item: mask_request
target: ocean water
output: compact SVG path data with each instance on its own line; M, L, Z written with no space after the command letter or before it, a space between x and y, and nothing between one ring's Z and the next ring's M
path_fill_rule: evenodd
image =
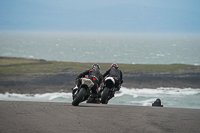
M187 108L200 109L200 102L199 104L200 98L200 89L195 89L187 88L183 89L175 88L167 88L147 89L148 88L140 89L134 89L136 88L129 89L122 87L119 92L115 94L115 97L110 100L108 104L121 105L145 106L152 106L152 103L158 98L160 98L162 103L164 107L183 108ZM8 94L10 93L4 94L0 94L0 100L11 101L29 101L50 102L60 102L71 103L72 101L72 94L70 93L58 92L56 93L36 94L35 95L23 94Z
M178 63L196 65L200 65L200 35L178 34L153 34L155 35L147 34L128 34L94 33L41 33L37 32L31 33L16 32L10 33L4 33L0 32L0 56L32 58L58 61L102 63L115 63L138 64L171 64ZM135 88L129 89L122 87L121 91L115 95L115 97L108 103L111 104L130 105L149 106L158 98L160 98L164 107L192 108L196 108L200 109L200 88L187 88L183 89L177 88L164 88L146 89L148 88L139 89ZM71 93L48 93L44 94L38 94L34 95L22 94L0 94L0 100L29 101L61 102L72 102Z
M109 34L103 33L95 34L89 33L85 34L77 33L11 33L0 33L0 56L19 57L31 58L40 59L61 61L80 62L114 63L141 64L167 64L180 63L185 64L200 65L200 35L181 35L159 34L154 35L148 34L145 35L141 34Z

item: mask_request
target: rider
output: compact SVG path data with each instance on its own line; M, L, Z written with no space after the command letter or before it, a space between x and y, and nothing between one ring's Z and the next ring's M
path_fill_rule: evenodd
M103 77L104 79L107 75L114 78L115 80L115 91L119 91L122 83L123 83L122 74L122 73L117 64L115 63L114 62L111 66L111 68L106 71L103 75Z
M96 97L98 92L98 88L100 85L102 81L102 74L100 72L100 66L97 64L93 64L91 69L88 69L78 75L76 79L76 85L73 89L72 95L73 94L74 94L76 90L80 87L81 83L81 78L84 78L86 74L87 76L88 74L88 78L92 80L94 84L95 85L91 88L93 96L92 94L91 97Z

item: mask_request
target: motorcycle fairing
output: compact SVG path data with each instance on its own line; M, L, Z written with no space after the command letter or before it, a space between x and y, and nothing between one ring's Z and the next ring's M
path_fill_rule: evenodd
M115 81L113 77L107 77L105 80L105 81L110 80L114 83L112 84L115 84Z
M90 88L91 88L95 85L94 84L90 79L84 78L82 80L82 85L85 84L86 85Z

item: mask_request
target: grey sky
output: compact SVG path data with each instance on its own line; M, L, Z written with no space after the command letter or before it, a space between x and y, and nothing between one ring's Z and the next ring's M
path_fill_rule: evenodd
M129 32L133 33L142 32L163 32L200 33L200 0L139 0L95 0L0 0L0 31L10 30L47 31L68 31L66 32L74 31L117 32Z

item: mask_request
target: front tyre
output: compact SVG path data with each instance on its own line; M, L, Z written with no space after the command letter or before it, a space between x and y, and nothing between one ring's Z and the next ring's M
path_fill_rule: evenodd
M72 105L74 106L78 106L80 102L81 102L84 97L86 93L86 89L82 88L81 88L75 99L73 100Z
M108 97L110 89L107 87L105 87L101 96L101 103L103 104L107 104L108 102Z

